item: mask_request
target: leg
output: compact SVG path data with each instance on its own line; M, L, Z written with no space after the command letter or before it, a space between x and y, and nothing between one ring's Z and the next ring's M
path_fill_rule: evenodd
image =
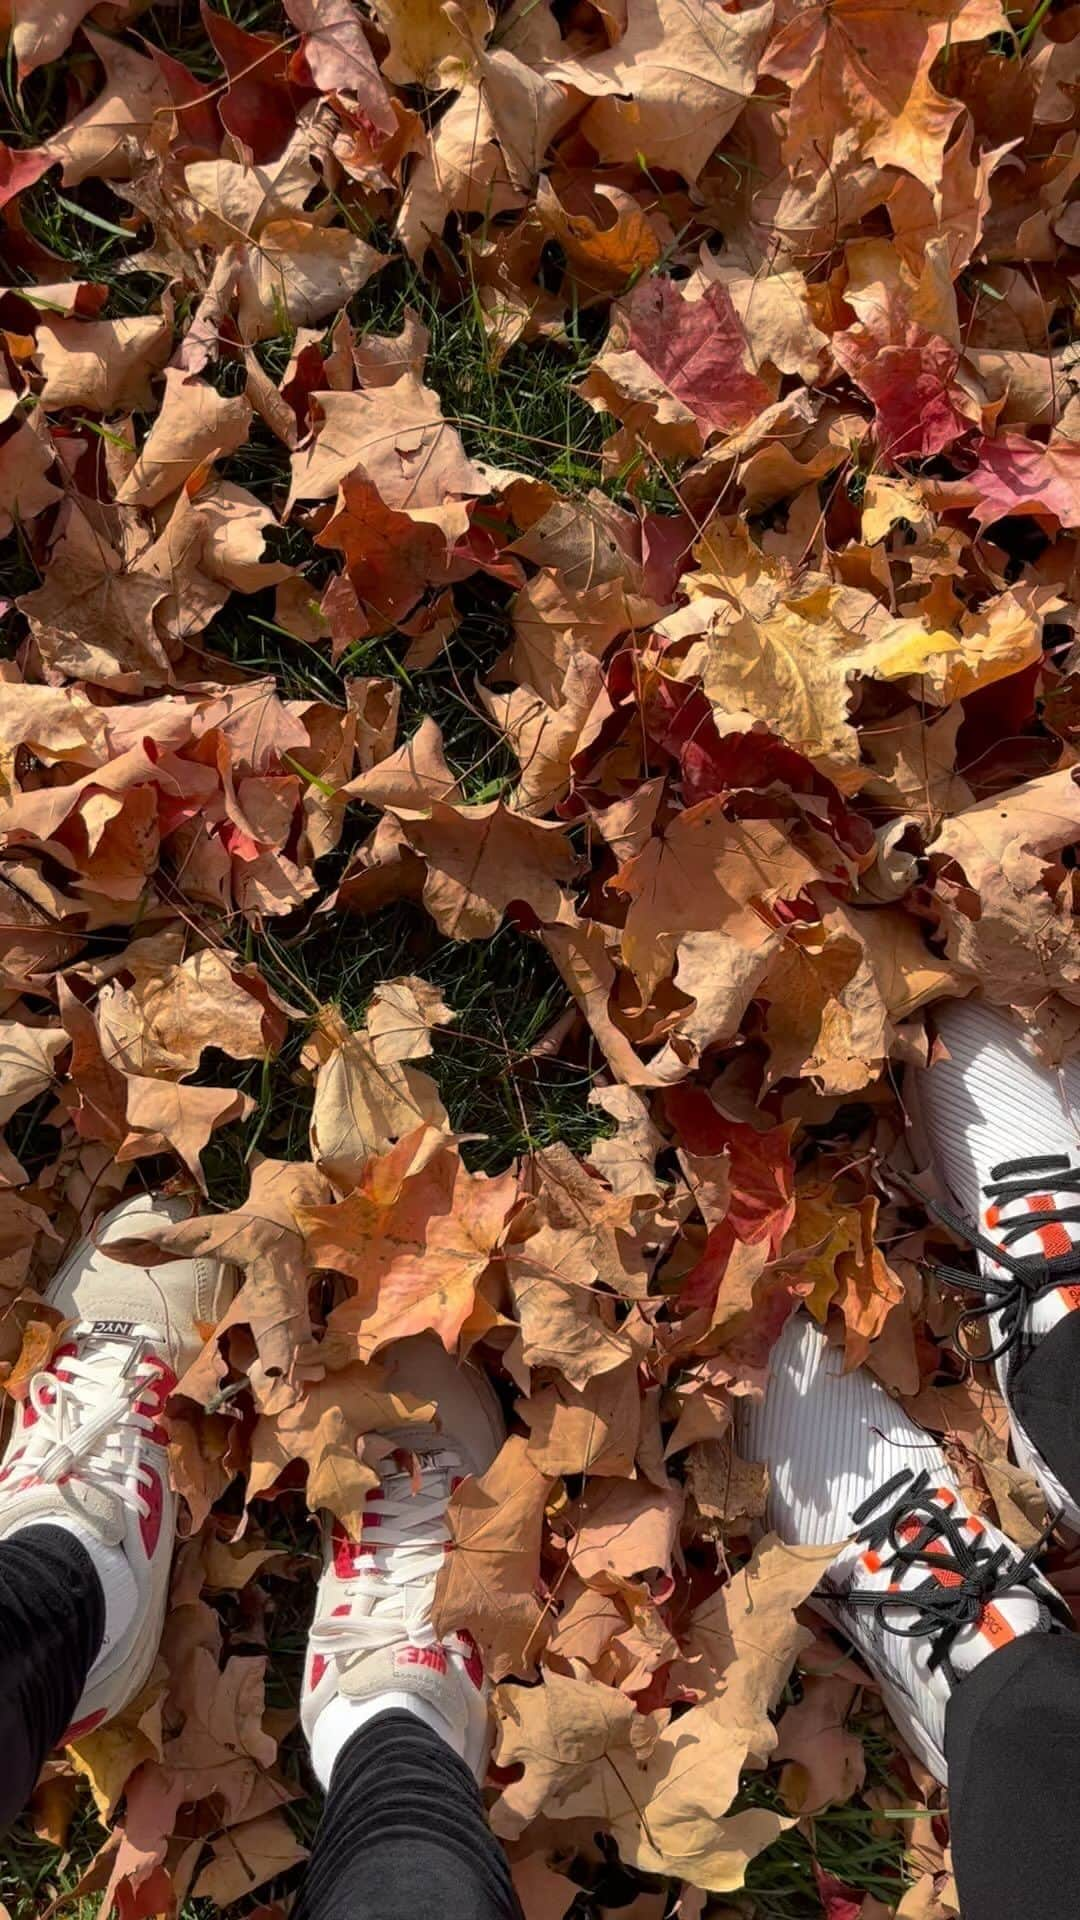
M380 1484L368 1494L358 1541L327 1518L323 1569L309 1644L301 1709L315 1773L329 1795L298 1909L298 1920L411 1920L418 1914L445 1920L521 1920L507 1862L487 1823L480 1791L488 1756L488 1686L479 1652L468 1633L436 1637L430 1612L448 1537L446 1511L452 1488L467 1473L481 1474L497 1452L504 1432L497 1401L481 1375L455 1363L436 1340L423 1337L402 1341L380 1356L389 1387L436 1406L435 1424L387 1433L388 1449L376 1468Z
M105 1724L144 1686L155 1657L167 1601L178 1498L169 1483L166 1438L158 1418L172 1383L202 1348L201 1325L219 1319L232 1278L217 1262L182 1259L154 1270L119 1263L109 1251L114 1240L146 1238L184 1216L184 1207L139 1196L98 1221L93 1241L80 1243L45 1295L67 1326L49 1365L31 1376L0 1465L0 1826L17 1815L32 1791L42 1762L59 1741Z
M974 999L935 1008L931 1021L945 1053L929 1069L905 1080L905 1099L914 1122L914 1146L920 1163L930 1165L948 1203L928 1202L929 1208L968 1240L976 1253L976 1270L946 1269L950 1284L972 1289L955 1334L961 1345L983 1320L1000 1390L1008 1409L1016 1459L1040 1482L1050 1510L1080 1529L1080 1139L1080 1064L1072 1060L1053 1072L1038 1059L1024 1031L1002 1012Z
M390 1709L353 1735L335 1762L324 1815L294 1920L411 1920L418 1914L438 1915L439 1920L515 1920L519 1910L504 1852L488 1826L481 1798L470 1770L440 1735L411 1712Z
M104 1634L106 1601L89 1553L70 1532L51 1527L34 1527L0 1545L0 1752L5 1757L0 1773L0 1829L17 1816L31 1794L43 1762L71 1722Z
M948 1705L946 1728L954 1870L965 1920L1058 1920L1072 1908L1080 1853L1080 1795L1076 1763L1080 1745L1080 1637L1027 1636L1005 1647L963 1680Z

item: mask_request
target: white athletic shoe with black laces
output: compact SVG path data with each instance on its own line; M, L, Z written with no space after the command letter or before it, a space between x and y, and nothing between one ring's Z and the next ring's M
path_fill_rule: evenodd
M976 999L934 1009L933 1026L948 1055L905 1081L905 1100L911 1112L916 1151L924 1153L953 1203L928 1205L929 1211L969 1242L978 1255L977 1275L952 1266L938 1268L939 1278L980 1296L960 1317L956 1336L961 1344L978 1321L985 1320L999 1387L1008 1407L1017 1462L1040 1482L1052 1511L1080 1527L1080 1064L1055 1073L1040 1062L1022 1029L1008 1016Z
M134 1579L139 1601L131 1626L112 1644L103 1644L64 1740L89 1732L111 1718L140 1691L151 1673L164 1619L175 1536L177 1497L169 1481L166 1434L159 1421L166 1399L203 1346L201 1326L216 1324L235 1284L233 1269L198 1257L143 1270L109 1256L109 1243L138 1237L149 1218L175 1220L188 1217L187 1203L140 1195L119 1205L96 1223L92 1239L81 1241L45 1294L70 1324L48 1366L31 1377L0 1465L0 1541L29 1525L74 1521L91 1539L123 1552Z
M505 1430L499 1405L487 1379L472 1366L455 1363L435 1337L419 1336L398 1343L378 1356L391 1386L437 1408L435 1424L382 1435L395 1449L377 1468L380 1484L367 1495L360 1539L353 1542L339 1523L327 1517L324 1527L324 1564L307 1651L301 1710L302 1727L311 1743L320 1715L337 1697L365 1704L387 1695L411 1696L428 1704L444 1719L477 1779L484 1773L488 1748L488 1686L480 1654L470 1635L461 1631L439 1641L429 1616L448 1541L446 1510L451 1493L464 1477L484 1473L501 1446Z
M944 1737L946 1709L953 1689L974 1666L1022 1635L1064 1630L1070 1623L1064 1604L1033 1566L1035 1550L1025 1555L995 1527L969 1512L941 1449L865 1369L843 1374L842 1357L812 1320L798 1314L789 1321L772 1355L764 1400L739 1402L739 1446L745 1458L765 1463L770 1475L766 1524L790 1545L822 1546L846 1540L812 1602L854 1644L880 1683L886 1705L913 1750L940 1780L946 1780Z

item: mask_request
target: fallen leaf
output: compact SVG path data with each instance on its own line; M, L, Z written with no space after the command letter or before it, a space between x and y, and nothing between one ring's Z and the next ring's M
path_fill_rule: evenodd
M639 153L650 167L670 168L692 184L754 87L758 63L772 19L768 6L752 7L739 16L729 16L712 0L706 0L701 12L690 15L665 0L651 0L635 10L613 46L581 63L600 97L587 109L582 128L603 161L636 163ZM567 77L574 85L578 76L572 68ZM558 63L549 70L556 79L560 73Z
M545 1504L552 1482L532 1464L524 1438L511 1435L484 1476L466 1478L451 1496L447 1511L451 1548L438 1579L431 1617L439 1638L464 1627L477 1641L492 1679L499 1680L512 1673L526 1678L532 1671L544 1641L545 1611L538 1592L540 1539Z
M620 1760L631 1765L639 1754L646 1755L655 1738L655 1725L637 1713L629 1699L611 1688L547 1670L540 1686L527 1688L504 1684L496 1690L494 1701L499 1730L496 1764L501 1768L522 1767L521 1775L504 1789L493 1811L494 1830L505 1839L513 1839L538 1813L557 1814L564 1797L586 1783L597 1768L611 1767L618 1773Z
M300 1211L297 1217L314 1261L349 1275L357 1282L354 1294L331 1313L329 1326L367 1358L390 1340L429 1330L437 1331L448 1351L453 1351L475 1301L477 1286L500 1244L517 1197L513 1174L491 1177L467 1173L453 1144L432 1126L413 1127L387 1154L368 1159L355 1190L336 1205Z
M844 1676L810 1676L804 1677L802 1699L786 1709L779 1722L774 1758L786 1763L781 1776L781 1793L788 1808L801 1814L823 1811L826 1806L845 1802L862 1786L865 1775L865 1761L861 1740L844 1726L845 1720L859 1692Z

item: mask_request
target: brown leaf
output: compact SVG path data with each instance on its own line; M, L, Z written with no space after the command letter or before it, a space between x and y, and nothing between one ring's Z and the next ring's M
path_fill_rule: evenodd
M466 459L458 432L445 421L437 395L409 371L392 385L358 393L324 392L316 396L323 420L314 444L294 455L290 500L331 498L347 475L360 466L387 507L414 514L425 509L425 519L462 533L466 525L464 510L453 505L491 492L482 472Z
M598 1767L562 1800L561 1817L598 1819L617 1839L621 1860L642 1870L688 1879L693 1885L721 1893L742 1886L747 1862L782 1833L785 1823L775 1814L759 1810L724 1816L737 1788L741 1753L720 1710L707 1705L692 1709L659 1734L644 1764Z
M159 125L164 133L170 106L169 92L158 65L124 42L85 26L81 29L104 70L104 86L91 103L53 134L45 147L51 159L62 161L62 184L72 186L94 177L123 181L131 176L139 144Z
M377 0L377 18L391 45L383 70L387 79L397 84L422 86L440 89L460 85L466 45L463 29L450 20L439 0ZM490 32L493 19L485 0L471 0L461 9L469 29L482 40Z
M61 534L53 548L44 584L19 601L44 660L57 671L128 693L140 691L144 684L161 684L170 678L169 662L154 631L153 612L166 593L162 581L126 568L117 552L95 530L73 501L61 520Z
M219 1907L226 1907L308 1857L308 1849L300 1844L282 1814L271 1812L232 1828L213 1842L213 1857L201 1871L192 1889L193 1896L211 1898Z
M98 1023L104 1049L112 1063L128 1072L160 1078L194 1072L206 1047L215 1046L238 1059L269 1058L284 1037L285 1022L279 1007L268 1003L261 978L208 949L174 966L139 968L130 989L111 981L103 986L98 1000Z
M700 14L689 15L666 0L650 0L632 12L615 44L582 63L588 74L588 91L602 95L587 109L582 129L604 162L634 162L639 152L650 166L670 167L692 183L753 90L757 65L772 20L766 6L751 8L739 16L735 26L711 0ZM550 70L558 78L559 65Z
M326 1196L326 1184L310 1165L272 1160L254 1156L249 1195L235 1210L198 1216L175 1224L155 1222L152 1237L123 1243L123 1253L137 1259L139 1247L152 1246L156 1257L187 1258L202 1255L222 1260L240 1268L243 1282L218 1329L219 1335L232 1325L250 1325L265 1370L270 1377L289 1373L297 1353L311 1336L308 1306L311 1273L297 1216L302 1207L312 1207ZM182 1384L186 1393L206 1384L189 1375ZM205 1392L217 1392L216 1374Z
M504 1684L496 1689L493 1702L500 1734L494 1760L500 1768L523 1767L520 1777L504 1789L493 1811L493 1827L503 1839L513 1839L540 1812L557 1815L564 1797L586 1783L597 1768L633 1763L638 1754L646 1754L656 1737L655 1724L638 1713L625 1695L589 1680L568 1678L547 1670L540 1686L527 1688Z
M367 1161L358 1187L344 1200L333 1206L300 1210L298 1219L314 1261L351 1276L358 1283L354 1294L330 1314L330 1330L352 1342L365 1358L390 1341L428 1330L437 1331L448 1351L453 1351L475 1301L477 1287L501 1240L516 1199L516 1181L511 1173L494 1178L467 1173L454 1146L438 1130L423 1125L413 1129L390 1152Z
M581 1474L626 1476L632 1473L640 1436L641 1408L636 1363L631 1362L593 1379L581 1391L561 1382L533 1393L521 1411L530 1428L529 1457L545 1475Z
M19 1108L53 1084L55 1062L69 1042L63 1029L24 1025L14 1020L4 1020L0 1025L0 1124L6 1122Z
M247 440L252 418L252 407L245 395L226 396L205 382L187 375L181 368L171 367L166 372L164 397L132 469L117 493L120 503L153 507L174 493L198 467L231 454Z
M540 1538L545 1504L552 1482L530 1460L525 1439L511 1435L484 1476L466 1478L451 1496L447 1512L451 1548L437 1583L431 1618L440 1638L461 1627L475 1637L492 1677L498 1680L511 1673L528 1677L543 1646L545 1613L538 1595Z
M801 1700L785 1710L778 1725L774 1758L787 1763L781 1775L781 1792L787 1806L800 1814L820 1812L828 1805L846 1802L862 1786L865 1776L865 1760L861 1740L843 1724L860 1690L842 1676L806 1676Z
M406 1064L409 1052L383 1059L371 1032L348 1033L337 1015L325 1014L309 1047L319 1060L311 1118L312 1157L340 1189L357 1185L368 1157L386 1152L393 1142L422 1125L445 1130L448 1120L432 1077Z
M672 1483L661 1489L641 1482L607 1481L602 1487L591 1484L566 1513L572 1531L568 1549L574 1569L583 1580L603 1585L614 1580L632 1579L653 1570L670 1575L683 1507L683 1489Z
M595 1292L597 1274L588 1245L575 1229L544 1226L508 1256L508 1270L514 1303L520 1319L523 1357L530 1367L555 1367L573 1387L581 1389L596 1375L624 1365L635 1353L630 1338L617 1328L612 1297Z
M126 1080L126 1117L128 1132L115 1151L119 1163L169 1150L173 1151L205 1190L201 1156L213 1131L225 1124L246 1118L255 1108L252 1098L228 1088L206 1088L131 1075Z
M811 1633L797 1623L794 1610L806 1601L838 1551L838 1545L821 1548L790 1547L769 1534L756 1548L749 1563L693 1611L686 1636L687 1654L701 1658L710 1695L718 1699L728 1724L739 1728L749 1765L764 1765L775 1748L776 1731L769 1716L779 1698L798 1652L813 1639Z
M576 857L560 826L523 818L501 800L466 806L433 799L425 818L399 812L402 830L409 845L427 862L423 889L424 903L439 929L455 940L489 937L496 932L509 905L523 900L542 921L556 918L562 898L562 884L575 873Z
M49 410L82 404L100 412L148 410L152 403L150 378L164 366L171 349L171 330L165 321L154 317L91 321L47 315L38 326L36 359L44 379L41 402Z
M1067 768L1012 790L1005 805L996 793L945 824L932 847L948 955L977 976L992 1000L1033 1005L1057 991L1072 1001L1080 1000L1080 950L1077 946L1072 878L1058 856L1080 836L1080 795L1072 768Z

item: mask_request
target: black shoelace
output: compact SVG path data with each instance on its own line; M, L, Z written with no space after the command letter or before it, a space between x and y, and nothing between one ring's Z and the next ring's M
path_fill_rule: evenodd
M976 1226L944 1204L930 1199L905 1179L901 1182L917 1195L928 1213L1005 1271L983 1274L936 1263L931 1270L942 1283L982 1294L982 1304L967 1307L957 1321L953 1338L963 1357L993 1360L1017 1346L1029 1307L1080 1270L1080 1244L1075 1244L1068 1254L1051 1257L1041 1254L1011 1255L1009 1245L1040 1227L1052 1225L1080 1225L1080 1205L1022 1214L1006 1223L1001 1244L992 1240ZM1080 1168L1073 1168L1067 1155L1050 1155L1004 1161L991 1168L991 1178L983 1190L986 1199L999 1206L1047 1192L1048 1187L1080 1196ZM995 1315L1000 1315L999 1340L987 1352L973 1355L966 1341L967 1330Z
M958 1634L979 1620L985 1607L998 1596L1021 1588L1033 1593L1042 1605L1042 1595L1035 1591L1035 1562L1049 1535L1049 1528L1022 1557L1013 1558L1008 1543L991 1549L982 1537L968 1538L964 1519L933 1500L929 1472L903 1469L851 1514L859 1530L854 1537L876 1552L888 1548L887 1572L898 1583L909 1569L926 1567L929 1576L923 1584L895 1592L852 1589L842 1595L842 1606L876 1610L884 1628L898 1637L932 1639L927 1665L931 1672L947 1660ZM902 1626L888 1617L891 1610L914 1611L914 1623ZM934 1573L960 1577L944 1585ZM821 1597L837 1599L823 1588ZM874 1512L891 1500L883 1512Z

